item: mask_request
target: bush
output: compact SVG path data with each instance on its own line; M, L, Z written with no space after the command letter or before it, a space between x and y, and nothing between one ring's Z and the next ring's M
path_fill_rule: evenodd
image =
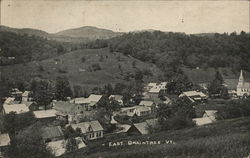
M86 60L86 58L84 57L81 58L82 63L84 63Z

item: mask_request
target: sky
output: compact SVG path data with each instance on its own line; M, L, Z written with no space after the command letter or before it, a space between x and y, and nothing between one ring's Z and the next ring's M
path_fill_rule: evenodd
M117 1L95 0L33 0L29 1L25 0L1 0L1 25L18 28L33 28L42 30L53 33L67 29L85 26L94 26L115 31L124 32L152 29L166 31L192 33L212 33L216 32L220 33L229 32L239 32L242 30L248 33L250 28L249 22L250 18L250 2L248 1L196 1L143 1L123 0Z

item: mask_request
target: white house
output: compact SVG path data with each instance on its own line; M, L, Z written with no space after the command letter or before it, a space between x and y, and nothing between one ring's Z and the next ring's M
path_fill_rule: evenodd
M4 104L3 107L3 114L9 114L11 112L16 112L16 114L19 114L29 112L29 108L24 104L15 104L7 105L9 104Z
M31 101L30 92L31 91L24 91L22 94L22 101Z
M202 92L194 91L185 91L187 92L184 92L178 96L180 97L184 97L185 96L189 98L192 102L198 101L202 101L207 99L209 97Z
M191 119L197 124L195 125L200 126L212 123L216 121L216 116L217 110L206 110L205 113L204 113L202 118L197 118Z
M96 139L101 138L103 137L103 133L104 129L103 128L99 122L99 121L95 120L97 121L83 122L76 124L71 124L71 125L73 129L80 128L82 133L84 134L85 138L85 139L92 140Z

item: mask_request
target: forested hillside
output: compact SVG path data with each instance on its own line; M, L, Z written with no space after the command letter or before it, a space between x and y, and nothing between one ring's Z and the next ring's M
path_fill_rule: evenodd
M233 33L229 34L215 34L212 36L187 35L182 33L166 33L158 31L153 32L131 33L125 34L119 37L116 37L108 41L111 51L116 51L124 53L126 55L130 55L139 59L143 61L150 62L154 63L160 67L164 70L170 67L186 66L191 68L200 67L204 68L211 67L217 68L220 67L229 67L233 69L231 70L237 71L240 69L250 70L250 34L242 31L240 34Z
M0 65L6 65L19 63L23 63L35 60L40 60L56 56L62 54L63 54L68 50L66 49L71 49L71 44L67 43L60 43L55 41L47 40L41 37L28 35L27 34L21 35L15 34L17 33L5 32L0 32L0 55L1 59L0 61Z

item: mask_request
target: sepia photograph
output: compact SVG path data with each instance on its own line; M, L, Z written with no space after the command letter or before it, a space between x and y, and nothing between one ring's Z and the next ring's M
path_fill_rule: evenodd
M0 158L250 158L250 0L243 0L111 0L0 0Z

